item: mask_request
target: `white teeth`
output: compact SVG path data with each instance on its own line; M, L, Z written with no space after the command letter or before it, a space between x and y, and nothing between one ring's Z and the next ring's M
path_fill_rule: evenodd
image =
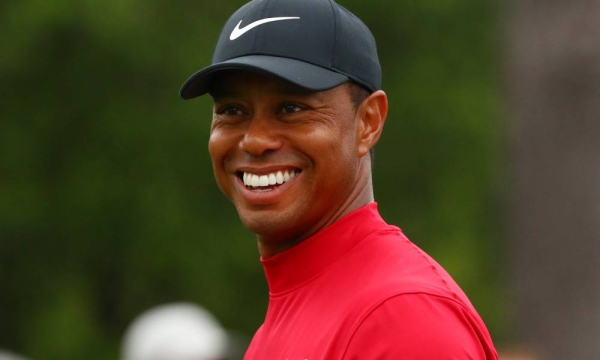
M276 185L280 185L292 179L297 176L296 170L286 170L284 171L279 171L271 173L264 175L258 175L250 173L244 172L242 177L244 185L251 187L263 187Z
M268 186L269 184L269 177L265 175L259 177L259 186Z

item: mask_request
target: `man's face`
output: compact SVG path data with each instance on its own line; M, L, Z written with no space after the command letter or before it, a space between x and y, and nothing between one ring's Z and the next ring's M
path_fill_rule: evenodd
M346 84L330 90L316 93L307 93L290 84L252 72L232 71L219 76L211 93L214 99L213 118L209 146L216 180L223 193L233 202L244 225L259 236L259 240L278 245L283 250L313 234L345 214L355 199L354 195L363 185L359 174L368 171L358 154L357 131L359 121L349 95Z

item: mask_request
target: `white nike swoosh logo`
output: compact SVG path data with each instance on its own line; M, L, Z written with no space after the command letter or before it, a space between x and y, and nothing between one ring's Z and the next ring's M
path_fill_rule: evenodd
M256 27L269 22L296 19L300 19L300 17L274 17L272 18L267 18L256 21L249 24L242 28L240 27L242 20L238 23L231 33L230 40L235 40L248 31Z

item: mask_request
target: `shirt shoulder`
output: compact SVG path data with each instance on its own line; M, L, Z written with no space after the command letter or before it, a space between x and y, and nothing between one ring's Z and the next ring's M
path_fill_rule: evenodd
M489 334L481 319L469 307L450 297L414 292L416 293L405 293L390 297L371 309L357 323L348 340L342 360L396 359L415 360L437 359L441 360L452 359L489 359L494 360L498 358Z

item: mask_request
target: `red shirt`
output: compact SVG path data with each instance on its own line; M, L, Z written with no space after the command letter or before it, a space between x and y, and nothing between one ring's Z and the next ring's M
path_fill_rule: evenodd
M497 355L486 327L466 296L442 267L405 237L399 228L386 224L379 215L375 202L355 211L290 249L262 261L270 290L270 296L266 319L255 335L245 356L244 360L340 360L401 359L405 360L482 359L497 359Z

